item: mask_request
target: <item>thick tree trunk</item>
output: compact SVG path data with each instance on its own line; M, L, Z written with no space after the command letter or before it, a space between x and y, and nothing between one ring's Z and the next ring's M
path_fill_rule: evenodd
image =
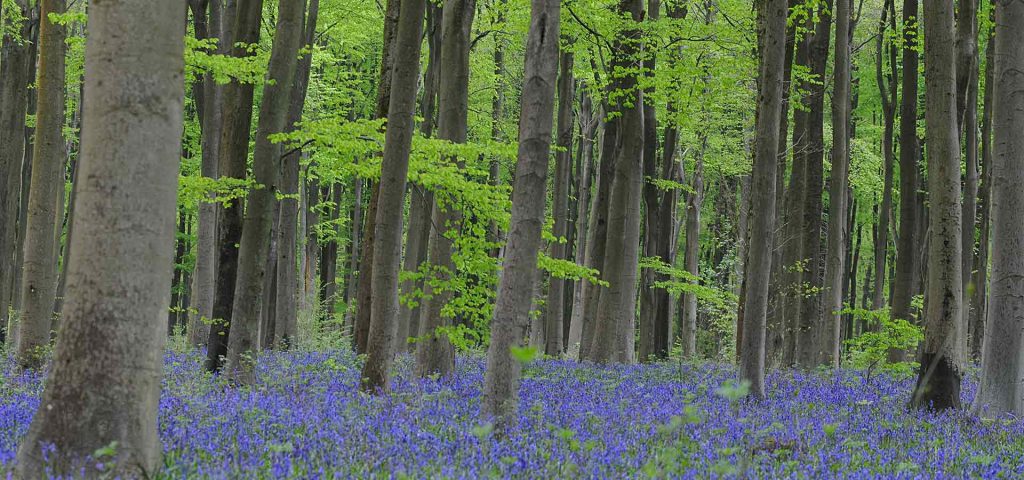
M557 118L557 144L560 150L556 154L555 172L553 180L552 199L553 235L560 239L568 237L569 189L574 121L575 80L573 75L574 55L570 52L562 52L561 57L557 84L559 103ZM564 348L564 305L566 280L551 276L545 311L545 354L556 357L562 355ZM560 240L550 245L551 258L563 260L567 259L567 245Z
M253 156L253 171L255 180L259 187L250 191L246 199L245 223L240 241L237 278L231 320L234 329L229 338L227 365L230 380L243 385L255 384L256 348L258 344L259 323L258 306L265 286L266 266L271 244L276 196L280 186L280 150L268 139L269 135L283 131L296 69L298 53L303 33L304 0L280 0L277 22L268 71L269 80L264 86Z
M513 350L520 345L525 335L537 273L537 255L541 241L541 231L544 221L546 179L550 151L555 87L558 63L560 3L556 0L532 0L531 19L526 51L519 139L518 161L513 192L513 208L503 266L504 272L500 280L491 329L491 341L488 352L483 394L482 415L497 418L500 428L515 420L518 406L518 385L522 367Z
M28 0L15 0L13 4L17 9L16 15L24 19L20 27L10 24L8 19L16 16L9 11L0 27L13 29L21 37L15 40L14 35L4 35L0 49L0 183L0 254L0 346L7 337L8 317L13 296L12 291L15 275L15 249L19 206L22 187L22 170L25 154L25 123L31 67L29 63L35 43L29 41L32 37L33 23L30 17L32 13Z
M750 241L745 272L745 295L743 301L743 325L741 337L740 378L750 383L750 394L756 398L765 398L765 324L772 255L771 241L775 222L776 181L775 177L778 162L779 126L781 114L786 21L788 10L786 0L762 0L758 4L758 32L761 59L760 66L756 129L755 155L750 202L751 212L750 239L766 239L766 241Z
M216 372L220 370L228 350L239 260L239 244L242 234L242 204L240 199L232 199L227 206L218 212L217 222L219 231L216 282L211 324L205 367L207 371ZM224 87L222 113L221 134L218 157L218 175L224 178L245 179L253 103L253 85L233 81ZM259 42L263 0L237 0L236 15L225 15L225 22L234 17L231 39L235 41L230 55L237 57L245 57L254 54L242 45Z
M817 365L829 364L834 368L838 367L839 361L843 299L846 272L848 196L850 157L849 141L850 107L850 35L851 0L836 0L835 20L836 24L835 67L835 84L832 101L833 144L831 178L829 185L829 226L825 282L822 315L820 322Z
M921 369L911 404L920 408L941 410L960 407L960 387L964 365L964 354L962 314L963 299L961 277L962 263L959 140L956 115L956 79L954 63L954 16L952 0L928 0L924 8L926 102L925 118L928 143L928 185L930 212L929 226L924 344L920 356Z
M394 356L399 324L399 276L402 251L403 210L414 124L418 75L420 66L420 48L426 0L402 0L396 37L393 74L386 135L383 155L373 252L373 295L371 299L371 321L367 347L367 359L362 371L361 389L371 393L388 389L389 371Z
M476 0L447 0L443 10L438 133L439 138L456 143L465 143L467 136L470 37L476 4ZM441 310L453 294L450 290L435 291L429 284L425 292L427 296L421 308L419 336L423 339L417 350L417 373L422 376L433 374L448 375L454 368L454 351L446 335L438 332L438 328L446 326L451 322L442 316ZM447 237L448 229L456 227L460 220L458 213L452 207L443 207L435 202L431 217L436 228L432 230L429 241L429 258L432 268L438 269L437 275L443 282L456 274L452 258L453 242Z
M993 229L991 295L988 308L989 321L984 331L985 336L979 392L975 405L977 412L987 417L995 417L1007 413L1019 416L1024 410L1020 384L1022 361L1020 353L1024 347L1024 250L1024 194L1020 187L1024 182L1024 138L1021 134L1024 125L1024 78L1024 38L1019 34L1024 27L1024 3L998 0L995 12L994 59L993 83L987 83L987 90L994 88L992 123L994 135L992 173L992 217Z
M918 23L918 0L903 0L903 71L900 108L900 166L899 185L900 197L899 228L895 275L891 302L892 308L891 312L892 318L911 321L911 303L917 289L919 269L919 254L922 250L918 235L917 193L919 186L919 140L917 135L918 71L919 60L917 27ZM903 361L908 353L900 350L890 350L889 361Z
M82 219L71 242L72 262L68 267L68 297L63 310L66 318L37 413L19 449L15 474L16 478L41 478L49 474L103 476L86 457L116 441L116 475L135 476L158 470L162 451L157 433L157 414L165 339L163 320L169 301L173 249L175 204L183 115L184 46L181 25L167 20L184 16L184 0L157 2L127 0L91 3L85 64L86 76L81 185L77 215ZM56 448L47 455L40 448L43 444ZM42 11L53 11L49 4Z
M65 103L64 90L65 72L65 44L66 28L50 20L48 15L65 13L66 4L64 0L41 0L38 77L35 83L38 93L32 175L28 203L24 258L21 312L17 330L15 354L21 366L29 368L41 367L43 348L49 344L57 278L56 243L55 232L58 227L57 204L63 203L64 185L65 145L63 134Z
M612 184L609 199L608 222L606 249L612 255L605 255L602 272L610 286L600 295L595 320L596 325L594 345L591 355L596 362L632 363L634 359L634 341L640 234L640 209L643 180L644 127L643 92L639 84L639 54L642 47L640 23L643 19L645 9L642 0L621 0L618 10L625 16L630 16L634 23L619 33L621 48L615 53L622 56L619 62L630 67L618 80L619 88L628 98L619 123L619 140L616 145Z

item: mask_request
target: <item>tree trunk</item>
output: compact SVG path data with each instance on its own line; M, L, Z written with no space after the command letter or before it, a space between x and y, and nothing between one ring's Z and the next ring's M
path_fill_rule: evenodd
M893 214L892 203L894 163L895 106L897 94L896 74L897 52L894 42L890 42L888 53L891 71L887 80L883 72L883 61L885 54L885 43L887 24L887 17L891 11L891 15L888 19L895 31L895 0L886 0L879 24L879 31L876 41L877 48L876 63L876 81L882 102L883 128L882 150L883 158L883 191L874 248L874 266L875 278L871 309L878 310L883 308L885 303L884 293L885 275L889 246L889 232Z
M371 309L371 320L367 346L367 359L362 371L361 390L372 393L387 389L398 329L399 300L398 295L400 265L402 252L403 210L414 124L417 84L420 65L420 48L425 8L425 0L402 0L399 21L397 28L391 92L380 182L374 246Z
M562 52L561 57L557 85L559 104L557 115L557 144L560 150L556 153L552 197L553 236L562 240L568 236L568 211L569 189L574 121L575 80L573 75L574 55L570 52ZM552 276L550 280L545 312L546 316L545 355L559 357L564 351L564 305L566 281ZM567 260L567 245L560 240L550 244L551 259Z
M81 220L71 244L72 261L68 268L68 296L63 312L66 317L38 411L18 451L15 478L40 478L48 474L104 476L87 457L116 441L115 475L134 476L156 471L162 463L157 421L165 336L163 321L169 304L177 184L183 116L183 26L167 19L181 18L185 8L184 0L157 2L127 0L120 2L95 2L90 5L89 34L85 56L85 90L81 188L77 214ZM44 455L41 444L57 448ZM52 12L55 6L44 3L43 12ZM47 75L54 73L49 64L44 70Z
M960 407L960 386L964 368L961 271L962 265L959 139L956 115L956 81L954 61L954 16L952 0L934 0L924 4L926 101L925 118L928 143L928 185L930 212L929 224L925 322L925 338L920 357L921 368L911 404L919 408L940 410Z
M20 365L27 368L39 368L42 364L43 347L49 345L57 276L55 233L59 223L56 210L58 202L63 203L64 185L65 146L63 135L65 104L64 90L65 72L66 28L50 20L48 15L65 13L65 0L41 0L38 77L36 81L38 96L32 173L27 213L21 310L17 331L15 354Z
M981 375L975 407L978 413L991 418L1007 413L1018 416L1024 411L1020 387L1022 363L1020 353L1024 347L1024 272L1024 196L1020 187L1024 182L1024 138L1020 134L1024 126L1024 75L1024 38L1019 34L1024 27L1024 6L1018 2L998 1L995 8L994 54L993 83L988 83L986 90L994 89L992 123L994 138L992 171L992 264L991 295L988 308L989 321L984 331L985 335Z
M15 250L19 205L22 186L22 170L25 154L25 121L27 106L31 51L36 43L31 42L33 23L30 18L32 14L28 0L15 0L13 4L17 9L17 13L8 12L7 19L18 16L24 19L19 29L5 20L0 25L5 30L12 27L20 39L15 39L14 35L4 35L0 49L0 183L0 218L0 346L4 343L7 335L8 317L13 295L12 290L16 273L14 268Z
M918 238L917 192L919 187L919 140L917 135L918 71L919 60L917 27L918 23L918 0L903 0L903 72L900 108L900 166L899 185L900 197L899 228L895 274L892 299L891 318L911 321L911 304L918 282L920 245ZM896 349L889 351L889 362L903 361L908 353Z
M971 343L970 347L971 359L980 360L985 327L987 322L988 292L988 276L991 228L990 224L991 212L991 191L993 180L992 128L994 77L994 35L990 35L990 39L986 49L986 55L984 107L981 132L982 174L979 202L981 208L980 233L975 286L975 298L973 303L976 307L972 312L969 324Z
M584 88L580 88L581 93L580 108L581 137L580 146L580 170L577 175L579 183L576 208L577 209L576 232L577 241L575 257L577 266L587 266L588 251L592 248L588 240L591 229L590 214L591 191L594 183L594 145L600 116L595 114L591 97ZM591 284L583 279L574 283L569 330L567 341L567 358L578 358L583 337L584 292L591 288Z
M458 144L465 143L467 136L470 37L476 4L476 0L447 0L443 9L442 28L441 69L440 73L438 138ZM449 290L436 291L428 284L421 312L419 336L423 339L417 350L417 373L421 376L433 374L448 375L454 368L454 351L446 335L437 329L449 325L449 320L443 317L441 311L453 293ZM429 241L429 257L432 268L438 269L437 278L443 282L455 275L455 266L452 260L453 241L446 237L448 229L456 227L460 220L458 212L434 203L431 219L436 228L432 230Z
M595 321L596 325L594 347L591 353L594 361L601 363L614 362L631 364L634 360L634 340L637 293L636 285L639 256L640 230L640 207L643 182L644 125L643 104L643 90L639 87L638 65L642 34L640 23L643 19L645 9L642 0L621 0L619 10L623 16L630 16L634 22L619 32L621 46L615 54L621 55L620 63L629 68L618 80L619 90L627 96L619 124L619 140L616 145L612 184L609 199L608 222L606 249L612 255L605 255L602 273L611 285L600 295Z
M772 255L771 241L775 222L776 181L775 177L778 162L779 130L783 81L785 36L788 9L786 0L762 0L758 5L758 33L760 48L759 86L756 127L755 157L750 200L751 212L750 239L766 239L766 241L750 241L745 270L745 295L743 306L743 326L741 339L740 378L750 383L750 393L756 398L765 398L765 324Z
M962 211L963 230L962 235L962 289L963 295L962 322L965 327L963 340L967 342L967 326L971 310L971 289L973 264L975 253L975 226L977 219L977 200L979 187L978 140L978 90L979 76L977 39L978 35L978 26L977 22L978 0L961 0L957 2L956 45L956 116L965 154Z
M242 208L241 199L234 199L218 213L219 236L215 292L205 369L215 373L220 370L227 354L239 262L239 244L242 234ZM218 159L218 173L220 177L245 179L253 101L253 85L233 81L224 87L223 96L221 132ZM230 55L237 57L246 57L254 54L241 45L257 43L259 39L263 0L237 0L235 15L225 14L225 21L234 17L231 39L235 42Z
M267 82L264 87L253 155L253 170L255 181L260 187L250 191L246 199L245 224L240 241L237 279L231 321L235 330L229 338L227 365L230 379L238 384L251 385L255 383L255 357L258 344L259 317L257 309L265 286L266 264L270 252L276 195L279 189L281 168L279 148L270 142L268 136L284 129L303 30L304 0L280 0L278 18L267 76L274 82Z
M512 202L512 214L503 264L504 272L500 280L491 329L491 341L488 352L483 395L482 414L488 417L496 417L500 428L515 420L518 406L518 386L522 365L515 354L525 335L537 273L537 254L540 247L546 197L546 180L551 141L555 87L558 64L560 3L556 0L532 0L531 19L526 49L520 125L518 158Z
M183 269L179 267L183 262L186 251L185 233L186 227L186 217L183 213L178 215L178 227L175 234L175 254L173 260L173 279L171 283L171 294L170 307L168 311L167 332L168 335L173 335L179 327L178 321L179 317L178 313L181 292L186 288L182 280ZM67 253L70 254L70 248Z
M829 226L823 311L820 321L817 364L838 367L839 362L843 297L843 287L846 274L848 197L850 154L849 144L850 104L850 35L851 0L836 0L835 84L832 101L833 144L831 178L829 185Z

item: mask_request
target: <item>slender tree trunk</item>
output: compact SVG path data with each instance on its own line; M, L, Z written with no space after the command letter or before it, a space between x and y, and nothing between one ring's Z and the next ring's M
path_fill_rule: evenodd
M568 209L572 140L574 121L575 80L573 75L574 55L570 52L562 52L561 57L557 84L559 103L557 118L557 143L560 150L556 153L555 173L553 181L552 198L553 235L560 239L568 237ZM554 277L550 277L545 314L545 353L550 356L560 356L564 349L564 305L566 280ZM567 259L567 245L561 241L550 244L551 258L562 260Z
M237 278L231 320L234 330L229 338L227 365L230 380L243 385L255 384L255 358L258 341L259 316L257 309L265 286L266 262L270 252L276 195L280 187L280 152L278 147L270 142L268 136L284 129L303 31L304 0L280 0L276 30L267 76L274 82L267 82L264 87L253 155L253 170L255 181L260 187L250 191L246 199L245 224L240 241Z
M591 227L590 214L591 192L594 181L594 146L600 116L594 114L592 100L585 88L580 88L581 93L580 108L581 137L580 154L580 171L577 179L579 183L577 199L577 210L576 233L577 243L575 257L577 266L586 266L589 252L592 247L589 241ZM581 280L574 283L569 330L567 341L567 358L578 358L583 337L583 323L584 305L583 301L585 294L592 286L589 282Z
M972 312L969 324L971 339L970 351L972 359L981 359L982 346L987 319L988 297L988 276L991 230L991 191L993 182L992 123L994 91L995 37L992 35L986 48L986 55L984 107L981 132L981 145L982 175L979 201L981 212L978 258L976 262L975 297L973 303L976 307Z
M755 157L750 200L751 212L750 239L766 239L766 241L750 241L744 280L746 285L743 307L743 326L741 338L740 378L751 383L751 396L763 399L765 395L765 325L772 254L771 242L775 221L776 181L775 177L778 162L779 126L781 114L786 21L788 10L786 0L762 0L758 4L758 33L760 48L759 86L756 127Z
M14 268L15 250L19 205L22 188L22 170L25 154L25 123L31 67L29 63L35 43L29 41L32 37L33 23L31 18L32 14L28 0L15 0L13 4L18 12L9 12L0 26L5 30L10 27L20 38L4 34L0 48L0 183L0 255L0 344L4 343L7 335L8 317L13 298L12 288L17 273ZM11 24L9 19L16 15L24 19L20 26Z
M1024 410L1020 383L1022 364L1020 353L1024 347L1024 251L1024 194L1020 187L1024 182L1024 137L1020 134L1024 126L1024 74L1024 38L1019 34L1024 27L1024 5L1010 1L996 1L995 13L994 58L993 83L987 84L987 90L994 87L992 122L994 136L992 172L992 266L991 295L988 308L989 321L984 331L983 360L978 396L975 405L977 412L987 417L995 417L1007 413L1019 416Z
M456 143L465 143L467 136L470 37L476 4L476 0L447 0L443 9L441 63L439 95L439 111L438 138ZM441 311L453 295L450 290L435 291L429 284L421 311L419 336L423 339L417 350L417 373L422 376L433 374L448 375L454 368L454 351L446 335L438 332L438 328L449 325L449 320L443 317ZM436 228L432 230L429 241L429 257L432 268L438 269L438 280L445 281L455 275L455 265L452 259L453 241L446 237L448 229L456 227L460 220L457 212L450 208L444 208L435 202L431 217Z
M876 42L877 49L876 62L876 81L882 102L883 128L882 150L883 158L883 189L874 248L874 270L876 276L873 293L871 308L875 310L883 308L885 301L884 295L885 275L889 246L889 232L892 221L892 206L894 171L895 104L897 99L896 69L897 57L896 48L891 41L888 50L891 73L887 79L883 72L883 60L886 54L885 44L887 20L895 26L895 0L886 0L879 24L879 30ZM892 16L888 17L890 11Z
M65 13L65 0L40 0L39 64L36 85L38 93L32 175L28 203L23 274L22 299L15 354L21 367L38 368L42 363L42 350L50 340L57 275L55 231L58 226L56 209L58 202L63 203L64 187L65 143L62 135L65 109L64 85L65 77L65 46L66 28L50 20L49 15Z
M283 159L282 194L284 195L280 202L280 216L277 267L276 327L274 333L274 347L288 349L293 345L297 336L298 297L300 291L296 259L299 216L300 191L299 186L301 149L287 150ZM308 87L311 67L311 53L305 53L299 59L291 93L288 117L285 126L286 131L293 131L296 123L301 121ZM304 45L310 46L314 43L319 10L319 0L310 0L305 21Z
M919 58L918 47L918 0L903 0L903 72L900 108L900 173L899 177L900 203L900 220L897 249L896 266L892 299L892 318L910 320L912 298L917 290L919 267L919 255L921 248L918 235L917 193L919 186L918 166L920 149L917 133L918 73ZM889 353L889 361L903 361L907 352L893 349Z
M940 410L960 407L960 387L964 365L962 313L963 301L961 275L962 263L959 140L956 115L956 80L954 58L954 16L952 0L928 0L924 8L926 103L925 117L928 142L928 186L930 211L928 249L925 322L925 337L920 359L921 368L911 404L919 408Z
M367 348L367 359L362 371L361 389L371 393L388 388L390 368L394 354L398 327L399 300L398 296L400 263L402 254L403 210L414 124L417 84L420 65L420 48L425 8L425 0L402 0L399 21L397 28L391 92L388 113L388 126L384 148L373 251L373 295L371 299L371 320Z
M157 2L129 0L91 3L85 64L86 76L81 185L77 215L82 219L71 244L72 262L68 267L68 297L63 310L66 317L38 410L17 455L15 478L41 478L48 475L104 476L87 457L116 441L115 475L135 476L158 470L162 451L156 427L165 339L163 319L169 304L173 249L175 204L183 117L183 26L167 19L183 18L184 0ZM40 446L56 447L45 455ZM44 5L43 13L53 11L51 5Z
M527 40L519 138L518 161L513 192L513 207L504 262L504 272L501 278L491 328L491 341L488 352L483 394L482 415L497 418L500 427L515 420L518 406L518 386L522 365L514 354L524 338L537 274L537 257L544 218L546 180L551 139L555 87L558 65L560 3L556 0L532 0L531 21Z
M849 146L850 101L850 35L851 0L836 0L835 85L832 100L833 145L831 177L829 192L829 226L824 298L818 346L817 364L830 364L834 369L839 365L843 299L843 286L845 282L848 231L847 224L850 151Z
M963 227L962 236L962 277L963 307L961 311L965 334L963 340L967 343L967 326L971 310L971 289L973 264L975 253L975 226L977 219L977 201L979 186L978 133L978 90L979 76L977 39L978 35L978 26L977 22L978 0L959 0L957 4L956 41L956 111L959 133L963 142L965 174L964 172L962 211Z
M228 351L239 260L239 244L242 234L242 208L241 199L232 199L229 204L218 212L217 222L219 230L216 282L211 324L205 367L207 371L216 372L220 370ZM245 179L253 101L253 85L233 81L224 87L223 96L221 134L218 157L218 173L220 177ZM225 14L225 22L234 17L231 38L235 42L230 55L237 57L245 57L253 54L242 45L258 42L262 15L263 0L237 0L235 15Z
M183 269L179 267L183 262L186 251L185 233L186 227L186 216L183 214L179 214L178 225L175 235L175 253L173 261L173 279L171 283L171 294L170 307L168 311L167 332L168 335L173 335L179 327L178 321L179 317L178 313L178 309L180 302L180 296L185 286L182 280ZM70 248L68 251L70 255Z

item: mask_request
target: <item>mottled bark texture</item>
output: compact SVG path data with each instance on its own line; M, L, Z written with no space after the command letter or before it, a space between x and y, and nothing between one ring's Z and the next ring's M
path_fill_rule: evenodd
M280 187L281 157L279 148L269 140L269 135L283 131L303 32L304 0L280 0L278 7L278 18L268 71L269 80L264 86L253 156L253 172L257 187L249 191L246 201L244 226L239 248L239 261L231 320L234 329L229 338L228 358L229 376L232 381L246 385L255 384L255 366L259 327L259 307L264 288L268 256L270 252L276 197Z
M994 89L992 126L994 136L992 174L992 273L979 390L975 406L980 414L991 417L1009 413L1019 417L1024 411L1021 352L1024 347L1024 232L1024 163L1024 89L1024 37L1020 33L1024 28L1024 3L1010 0L997 0L995 13L994 58Z
M48 467L50 475L110 476L96 470L96 463L85 458L117 441L116 458L105 469L130 477L151 475L160 467L161 447L156 426L165 339L163 323L169 303L180 143L183 123L184 48L181 24L166 20L184 17L185 0L160 1L124 0L120 2L94 2L90 5L89 34L86 48L83 147L76 231L71 243L63 327L38 410L18 452L15 478L43 478ZM56 447L43 460L42 443Z
M41 0L38 76L36 82L38 97L33 158L24 247L22 298L21 310L17 330L15 354L20 365L27 368L41 367L43 353L50 340L57 281L57 240L55 232L59 228L57 204L63 205L66 146L62 135L65 109L64 83L65 79L65 47L66 28L50 20L48 15L64 13L66 6L65 0Z
M402 0L396 38L391 92L379 190L374 247L370 327L367 348L367 358L362 371L361 389L372 393L388 389L389 370L394 356L399 324L399 275L402 251L403 211L414 125L418 76L420 65L420 48L425 12L425 0Z
M438 138L456 143L464 143L467 138L470 36L476 8L476 0L446 0L443 11L442 28L441 70L440 74ZM417 351L417 372L422 376L433 374L446 375L454 369L454 350L446 335L438 332L438 328L449 325L450 320L442 316L441 310L451 297L452 292L448 290L435 291L429 284L426 290L427 298L423 301L418 335L422 339ZM453 241L448 237L450 229L456 228L460 218L455 205L445 205L439 200L434 204L431 218L434 225L429 241L429 260L437 278L442 281L450 279L455 273L455 265L452 259Z
M239 244L242 234L242 199L232 199L218 213L218 245L215 293L205 369L211 372L219 371L227 354L239 259ZM218 173L220 177L242 179L246 178L246 167L253 103L253 85L233 81L224 86L221 134L218 156ZM231 56L242 57L253 55L245 45L259 42L263 0L237 0L231 36L235 43L231 51ZM225 22L230 20L232 15L225 15Z
M925 122L926 126L929 205L929 217L925 322L925 339L920 355L920 372L911 403L916 407L939 410L960 407L960 387L964 365L964 354L962 314L963 300L961 277L962 259L960 179L960 146L956 113L956 80L954 58L954 12L952 0L927 0L924 5L925 50Z
M483 394L482 412L484 416L496 418L500 427L515 420L518 406L518 388L522 365L512 350L520 345L526 334L535 283L538 277L537 256L541 241L541 229L544 223L546 180L548 169L552 130L555 86L558 67L559 25L559 0L532 0L531 20L526 49L516 174L513 189L512 214L503 264L504 271L500 281L491 328L491 341L488 352Z
M765 398L765 349L767 302L772 257L771 238L773 237L777 159L784 63L785 32L788 8L786 0L761 0L758 4L758 33L761 57L759 69L755 152L750 201L751 214L749 238L766 240L750 242L745 270L746 293L743 306L743 326L741 338L740 378L750 383L750 394L756 398Z

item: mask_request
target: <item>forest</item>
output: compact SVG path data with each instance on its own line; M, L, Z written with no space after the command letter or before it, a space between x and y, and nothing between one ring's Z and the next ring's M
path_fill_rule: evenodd
M999 0L0 0L0 478L1017 478L1024 475L1024 106L1024 1Z

